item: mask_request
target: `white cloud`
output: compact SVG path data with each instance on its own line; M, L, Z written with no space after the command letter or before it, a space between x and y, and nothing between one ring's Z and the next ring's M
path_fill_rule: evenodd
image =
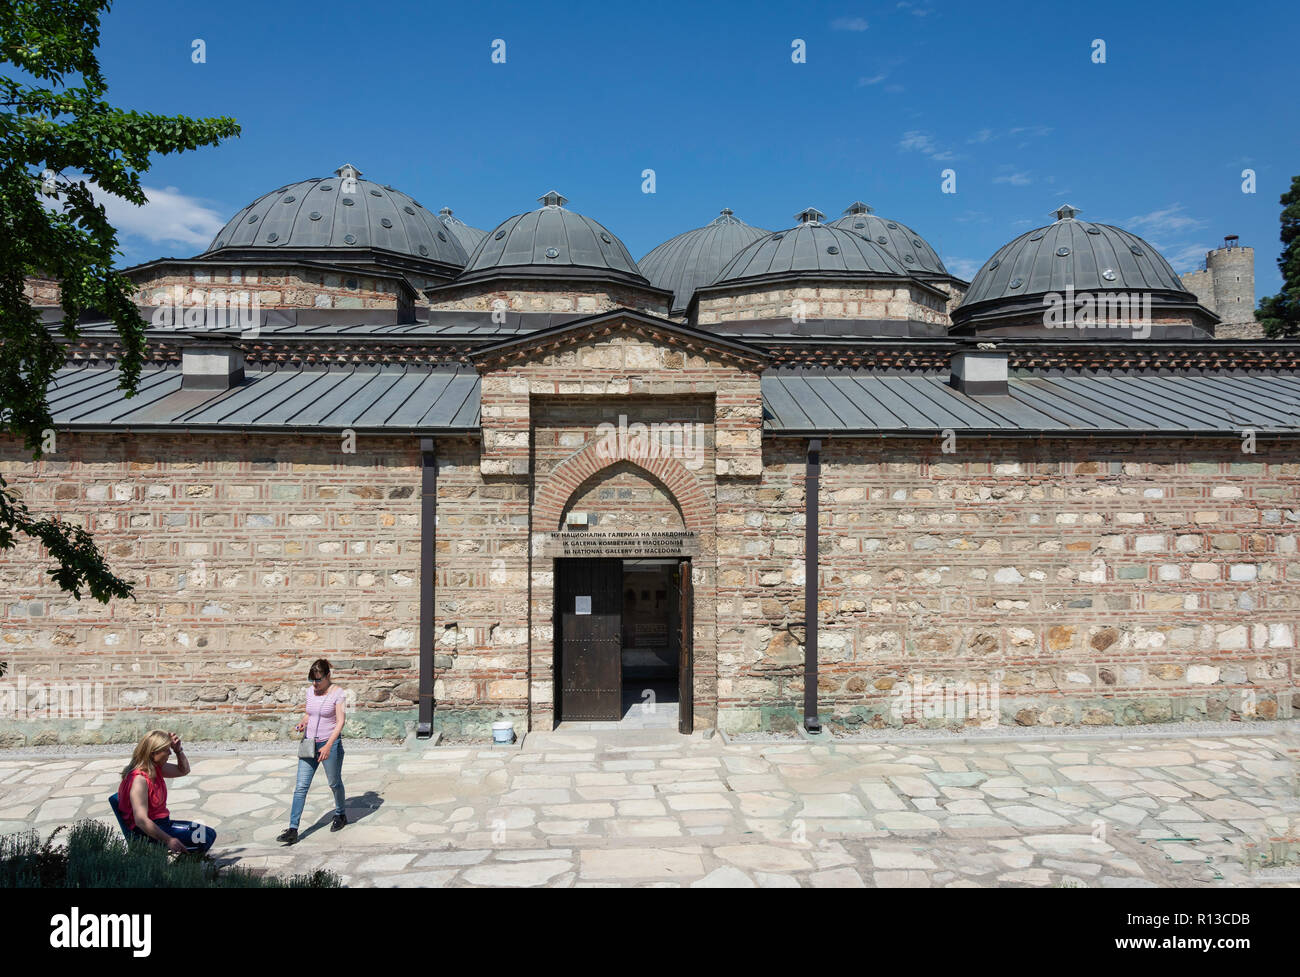
M1009 184L1015 186L1025 186L1031 184L1033 181L1028 172L1012 172L994 177L992 182Z
M888 76L887 72L882 72L870 77L859 77L858 86L862 87L875 85L885 80Z
M1206 255L1214 246L1202 244L1188 245L1167 250L1153 242L1150 242L1165 258L1175 270L1181 274L1200 269L1204 267Z
M104 206L107 217L120 234L139 237L153 243L173 242L202 248L207 246L225 223L225 216L201 202L199 198L184 194L176 187L142 187L148 200L142 208L93 186L94 199Z
M913 151L920 152L932 159L938 161L948 161L956 158L952 151L940 149L929 134L918 130L912 130L904 133L898 147L905 151Z
M1143 233L1158 234L1176 234L1202 227L1206 222L1185 215L1183 204L1175 203L1166 208L1130 218L1123 225L1130 229L1142 229Z
M841 17L834 20L831 25L833 30L840 31L862 32L868 30L869 26L868 22L864 18L858 17Z
M984 262L971 259L948 256L943 257L945 267L955 276L970 281Z

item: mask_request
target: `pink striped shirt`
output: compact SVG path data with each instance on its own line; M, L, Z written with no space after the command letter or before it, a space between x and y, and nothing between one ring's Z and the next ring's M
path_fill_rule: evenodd
M312 687L307 688L306 701L306 711L308 718L307 735L316 741L328 740L336 728L335 706L343 697L342 690L332 683L330 688L323 696L317 695Z

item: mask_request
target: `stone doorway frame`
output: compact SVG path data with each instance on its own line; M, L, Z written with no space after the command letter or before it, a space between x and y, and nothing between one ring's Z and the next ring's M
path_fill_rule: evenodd
M697 534L699 552L679 555L690 560L695 609L692 638L692 695L696 729L711 727L715 724L717 708L716 582L717 574L715 503L698 478L673 457L642 459L619 452L611 458L593 441L555 469L544 485L537 489L531 509L529 659L529 730L552 730L556 727L556 628L555 557L545 555L550 533L559 531L564 514L583 488L607 470L629 465L638 474L658 485L681 514L685 530ZM668 555L661 552L627 553L625 558L661 559Z

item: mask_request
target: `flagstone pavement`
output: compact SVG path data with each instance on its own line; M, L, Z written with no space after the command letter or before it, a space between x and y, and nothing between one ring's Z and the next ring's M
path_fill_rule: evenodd
M321 770L311 788L299 844L286 848L273 840L285 826L297 760L288 747L273 753L213 753L191 746L192 775L171 783L169 802L173 817L203 820L219 833L214 853L229 863L284 874L330 868L352 886L594 886L853 887L1155 887L1300 886L1300 870L1247 871L1244 845L1295 838L1300 822L1294 735L964 743L731 742L661 730L569 731L530 734L521 747L350 746L343 767L351 824L336 834L328 829L332 802ZM126 751L55 759L0 752L0 834L35 827L43 833L80 818L112 819L105 799L117 786Z

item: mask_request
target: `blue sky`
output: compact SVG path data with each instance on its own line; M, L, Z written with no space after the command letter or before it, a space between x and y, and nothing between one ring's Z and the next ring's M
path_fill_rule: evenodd
M750 223L777 230L810 204L835 217L856 198L920 231L956 273L968 277L1000 246L1068 200L1088 219L1117 224L1145 237L1185 272L1231 232L1256 249L1257 294L1277 291L1278 198L1300 167L1293 52L1300 16L1295 2L946 3L929 0L853 3L420 3L180 2L134 0L119 3L105 21L101 53L113 103L143 111L236 117L244 133L219 147L159 159L144 180L153 201L144 213L109 211L123 231L124 263L200 252L222 221L252 199L289 181L330 174L342 161L487 230L555 187L622 238L636 258L676 233L707 222L725 205ZM956 194L941 193L943 169L956 170ZM1240 190L1245 167L1257 173L1257 194ZM1106 41L1106 63L1092 63L1093 39ZM806 64L791 61L793 40L806 42ZM641 192L644 169L655 170L656 193ZM490 59L495 39L505 40L505 64ZM206 44L206 63L191 61L195 38Z

